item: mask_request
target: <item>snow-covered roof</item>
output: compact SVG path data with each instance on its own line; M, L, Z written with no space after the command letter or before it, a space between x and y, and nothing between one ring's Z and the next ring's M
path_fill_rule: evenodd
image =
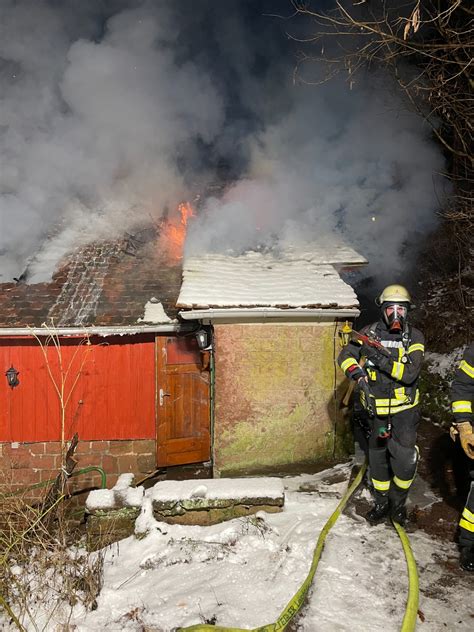
M296 261L303 260L310 261L315 264L329 264L337 267L350 266L350 267L364 265L368 263L367 259L360 254L347 244L339 243L335 244L331 239L325 242L312 242L302 246L286 246L281 256L287 261Z
M358 307L358 301L353 288L343 281L334 267L327 262L327 257L319 251L312 254L308 252L279 255L271 253L248 252L238 256L232 256L213 254L185 259L183 267L183 281L176 306L182 309L236 308L268 308L281 309L310 308L344 309ZM341 262L347 263L347 253L341 253Z

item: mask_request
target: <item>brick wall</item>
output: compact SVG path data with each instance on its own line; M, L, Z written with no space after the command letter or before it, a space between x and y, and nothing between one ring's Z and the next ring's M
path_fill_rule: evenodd
M335 321L308 325L304 323L224 324L215 326L215 369L214 466L216 475L241 474L287 469L291 466L333 461L349 450L352 445L346 419L342 416L339 404L344 376L335 365L335 357L338 353L337 326Z
M119 474L133 472L137 480L156 470L156 449L154 440L131 440L119 441L108 440L104 441L89 441L79 442L76 451L76 471L89 466L101 467L107 475L106 483L109 488L115 484ZM13 491L56 477L61 462L59 442L39 442L37 443L0 443L0 492ZM101 477L100 472L92 471L71 478L68 484L70 492L94 486L100 487ZM34 495L42 496L45 488L40 488Z

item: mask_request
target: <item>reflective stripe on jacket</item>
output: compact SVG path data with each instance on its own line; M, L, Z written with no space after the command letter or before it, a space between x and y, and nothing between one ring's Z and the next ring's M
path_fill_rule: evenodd
M465 420L474 422L473 406L474 394L474 343L471 343L465 350L451 386L451 406L455 421L460 421Z

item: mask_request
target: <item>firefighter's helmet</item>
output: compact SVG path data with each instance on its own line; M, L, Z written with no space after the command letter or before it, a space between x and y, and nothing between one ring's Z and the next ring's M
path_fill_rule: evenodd
M376 302L381 308L383 318L390 331L395 333L404 330L409 307L411 306L411 299L410 295L404 286L395 284L387 286L376 300Z
M376 304L380 306L384 303L388 302L393 303L411 303L411 299L410 295L405 287L397 284L393 284L388 286L384 288L382 292L376 300Z

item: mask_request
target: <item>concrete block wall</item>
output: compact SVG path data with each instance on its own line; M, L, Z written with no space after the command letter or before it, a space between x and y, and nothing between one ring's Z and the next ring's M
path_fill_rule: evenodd
M337 322L321 323L280 323L222 324L214 326L215 346L214 473L219 476L238 475L284 469L299 465L333 461L347 451L347 445L351 446L347 420L343 417L339 405L341 387L344 377L334 362L340 348L337 338Z
M154 440L127 440L123 441L107 440L105 441L79 441L75 455L77 462L75 471L91 466L101 467L107 475L107 488L113 486L121 473L133 472L137 480L156 470L156 445ZM61 442L36 442L34 443L0 443L0 493L18 490L56 477L61 464ZM70 478L68 485L70 492L94 486L99 487L101 483L100 472L93 471ZM44 495L46 488L42 487L30 495L37 497Z

